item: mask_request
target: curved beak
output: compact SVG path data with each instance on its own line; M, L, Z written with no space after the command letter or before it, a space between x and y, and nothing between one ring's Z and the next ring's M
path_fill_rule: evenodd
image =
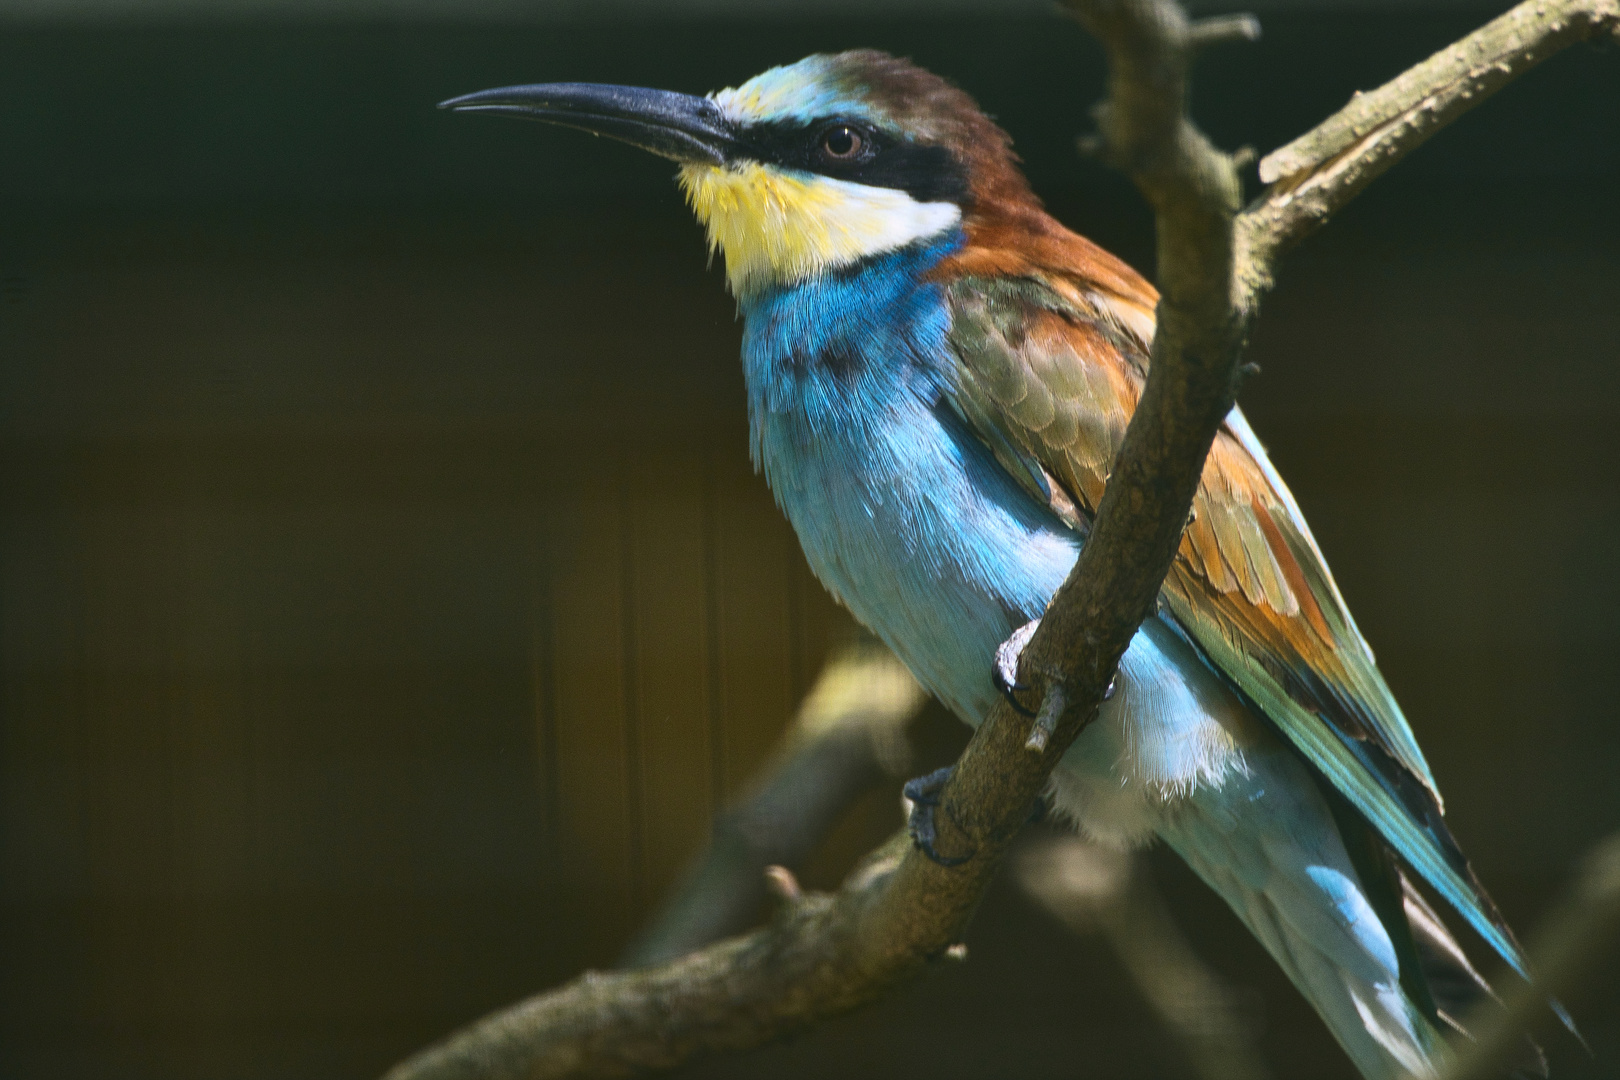
M590 83L552 83L504 87L464 95L440 103L439 107L460 112L488 113L524 118L575 128L622 141L675 161L722 165L736 144L734 126L708 98L654 89Z

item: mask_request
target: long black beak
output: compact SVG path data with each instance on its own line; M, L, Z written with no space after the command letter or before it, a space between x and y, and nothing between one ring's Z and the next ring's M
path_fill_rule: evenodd
M588 83L552 83L504 87L469 94L442 102L438 107L463 112L489 113L525 118L575 128L616 139L676 161L720 165L726 161L728 151L735 146L734 127L713 103L706 98L655 89Z

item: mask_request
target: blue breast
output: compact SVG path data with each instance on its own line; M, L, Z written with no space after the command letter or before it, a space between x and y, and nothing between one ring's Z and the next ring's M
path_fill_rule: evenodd
M749 401L753 456L797 533L813 570L828 588L905 661L926 687L971 723L983 718L994 698L988 669L994 649L1015 626L1039 614L1074 562L1079 540L1009 478L949 405L956 369L948 342L949 316L942 290L922 277L961 240L954 234L865 262L855 269L744 297L744 362Z

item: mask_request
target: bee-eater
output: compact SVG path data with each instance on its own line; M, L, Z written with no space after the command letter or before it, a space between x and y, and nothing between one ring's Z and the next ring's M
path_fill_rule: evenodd
M708 96L600 84L540 84L488 90L444 103L451 109L526 117L610 136L679 162L678 181L718 253L740 310L752 454L824 586L904 660L922 684L972 726L982 722L996 700L992 658L1013 629L1039 617L1077 559L1145 379L1158 294L1128 265L1049 217L1026 183L1007 137L962 90L908 62L872 50L812 56ZM1053 777L1054 807L1097 842L1135 846L1160 836L1228 903L1306 996L1365 1077L1431 1076L1447 1052L1441 1035L1486 988L1411 879L1424 880L1521 974L1522 951L1448 832L1435 780L1296 503L1237 407L1218 433L1157 612L1142 625L1120 664L1116 692L1063 758Z

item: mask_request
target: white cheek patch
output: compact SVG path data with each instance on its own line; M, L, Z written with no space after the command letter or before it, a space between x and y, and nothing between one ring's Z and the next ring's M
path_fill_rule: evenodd
M901 190L876 187L749 162L723 167L689 164L681 167L679 181L700 222L706 227L711 247L724 253L730 289L737 295L769 285L789 283L933 236L959 223L962 210L951 202L919 202Z

